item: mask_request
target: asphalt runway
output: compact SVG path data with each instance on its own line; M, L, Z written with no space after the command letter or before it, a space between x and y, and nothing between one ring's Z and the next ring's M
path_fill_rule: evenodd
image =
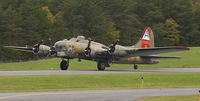
M35 92L17 93L0 93L0 101L133 101L140 98L144 97L155 96L170 96L187 95L191 95L198 94L198 88L168 88L164 89L138 89L120 90L97 90L79 91L67 91L49 92Z
M10 76L27 75L59 75L76 74L110 74L117 73L115 74L120 73L146 73L167 72L200 72L200 68L169 68L167 69L146 69L130 70L132 69L124 70L107 70L103 71L91 70L71 70L67 71L57 70L50 70L34 71L0 71L0 76Z
M189 95L198 94L200 89L198 88L163 88L161 89L137 89L117 90L97 90L77 91L66 91L38 92L34 92L14 93L0 93L0 101L133 101L140 98L144 97L155 96L168 96L185 95ZM77 70L62 71L60 70L53 70L33 71L0 71L0 76L9 76L30 75L60 75L75 74L73 75L82 74L99 74L128 73L147 73L168 72L200 72L200 68L169 68L167 69L148 69L130 70L132 69L124 70L108 70L104 71L90 70L81 70L83 71Z

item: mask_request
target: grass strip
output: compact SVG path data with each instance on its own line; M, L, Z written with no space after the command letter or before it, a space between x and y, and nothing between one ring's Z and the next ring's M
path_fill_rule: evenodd
M134 74L92 74L70 75L58 75L36 76L0 76L0 92L13 92L34 91L47 91L68 90L94 90L99 89L97 90L104 89L140 89L141 87L141 77L144 77L144 88L181 88L200 87L200 73L136 73Z

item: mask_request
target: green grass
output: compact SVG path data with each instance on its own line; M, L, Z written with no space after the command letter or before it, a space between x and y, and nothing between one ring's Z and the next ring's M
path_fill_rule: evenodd
M135 101L198 101L199 98L198 95L189 95L185 96L163 96L159 97L161 96L155 97L151 97L143 98Z
M48 91L69 90L87 90L106 89L140 89L141 87L141 77L144 77L144 88L183 88L200 87L200 83L199 76L200 78L200 73L138 73L134 74L96 74L68 75L59 75L37 76L0 76L0 92L8 92L39 91Z
M199 57L200 55L200 47L192 47L190 51L179 52L163 54L161 55L168 56L181 56L182 58L183 59L173 60L161 60L159 64L155 65L139 65L139 68L196 68L200 67ZM61 59L55 59L56 58L52 59L43 60L26 62L10 63L5 63L0 64L0 70L39 70L56 70L60 69L59 66ZM73 60L70 60L70 65L69 70L82 70L91 69L96 70L97 68L97 63L92 61L82 60L82 62L78 62L77 58ZM126 65L114 64L108 69L129 69L133 68L133 65Z

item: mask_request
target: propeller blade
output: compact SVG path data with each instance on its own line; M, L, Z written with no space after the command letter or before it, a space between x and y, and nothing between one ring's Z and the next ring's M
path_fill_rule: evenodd
M38 44L37 48L38 47L44 42L44 41L45 40L41 40Z
M91 45L92 38L89 38L88 41L88 45L86 49L85 50L85 55L88 56L90 55L91 51L90 45Z
M46 58L48 58L52 56L55 56L57 53L57 51L56 51L54 46L53 45L52 39L50 37L49 40L49 46L50 48L49 53Z
M51 38L48 39L49 43L49 47L53 47L53 43Z
M33 51L36 55L39 51L39 48L40 46L44 41L45 40L41 40L38 44L34 46Z
M114 53L115 49L115 47L119 42L121 40L117 39L117 41L111 46L110 47L109 53L110 51L110 53Z
M91 44L92 38L89 38L88 42L89 40L87 48L89 48Z

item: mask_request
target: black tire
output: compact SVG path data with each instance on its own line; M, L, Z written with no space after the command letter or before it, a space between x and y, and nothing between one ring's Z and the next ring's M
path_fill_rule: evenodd
M105 66L106 67L104 62L98 62L98 65L97 66L99 71L101 71L105 70Z
M138 68L138 66L136 65L134 65L134 70L137 70Z
M61 70L67 70L69 65L69 62L64 60L60 63L60 66Z

